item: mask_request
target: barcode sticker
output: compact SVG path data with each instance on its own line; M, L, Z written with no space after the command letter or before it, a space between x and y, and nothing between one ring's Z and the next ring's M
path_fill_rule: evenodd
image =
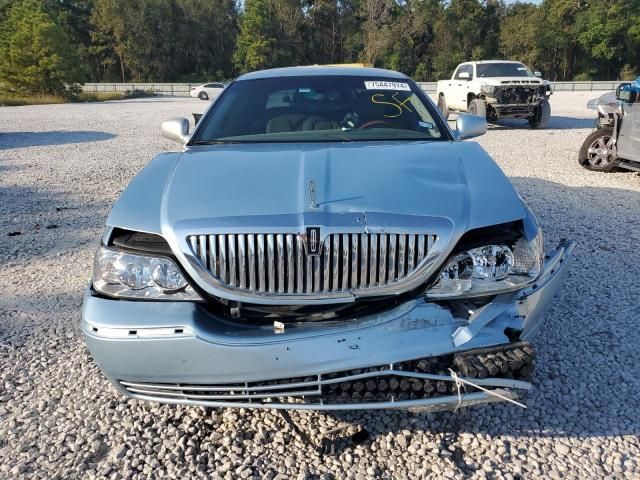
M411 91L410 87L407 83L387 81L366 81L364 82L366 90L383 90L406 91Z

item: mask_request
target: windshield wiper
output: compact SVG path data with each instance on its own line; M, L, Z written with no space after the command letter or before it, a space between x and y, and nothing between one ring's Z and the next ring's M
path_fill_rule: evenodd
M228 144L238 144L243 143L238 141L220 140L197 140L199 141L192 142L191 145L209 145Z

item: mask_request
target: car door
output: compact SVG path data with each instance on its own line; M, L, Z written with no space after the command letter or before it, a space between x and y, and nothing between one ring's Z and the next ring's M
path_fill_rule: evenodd
M220 83L210 83L205 85L205 90L210 99L215 99L220 93L224 87L224 85Z
M450 94L446 96L447 105L452 109L466 111L467 107L467 102L466 100L469 80L462 78L462 74L466 72L469 76L469 78L472 78L473 70L472 65L468 64L464 64L459 66L454 75L453 79L451 80L449 89Z
M623 104L624 114L620 128L617 143L618 156L623 159L640 162L640 103Z

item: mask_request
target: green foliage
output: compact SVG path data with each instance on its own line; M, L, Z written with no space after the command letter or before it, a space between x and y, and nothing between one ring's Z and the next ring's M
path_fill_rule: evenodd
M69 39L65 31L58 25L44 9L42 2L35 0L22 0L13 4L7 12L6 20L0 25L0 82L5 90L26 94L63 94L66 90L65 84L78 81L80 76L77 59L74 50L69 48Z
M634 80L638 75L638 68L628 64L624 65L620 72L619 76L621 80L628 81Z
M408 73L419 80L432 81L450 76L456 65L462 61L494 58L519 60L553 80L630 78L640 70L640 0L543 0L541 4L507 3L499 0L81 0L0 0L0 81L5 87L24 92L64 92L66 86L84 79L97 82L164 81L201 82L234 78L236 74L258 69L292 65L363 62Z
M246 0L244 14L241 19L240 30L233 59L238 72L244 72L266 68L271 65L276 54L277 32L277 24L273 21L274 13L268 0Z

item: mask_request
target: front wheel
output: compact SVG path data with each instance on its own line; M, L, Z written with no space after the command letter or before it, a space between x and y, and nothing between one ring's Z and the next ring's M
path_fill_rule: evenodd
M437 104L438 108L441 112L445 119L446 120L448 120L449 116L449 112L445 98L444 94L440 94L438 98L438 100Z
M200 100L208 100L209 97L208 96L206 92L202 91L201 91L198 96Z
M480 117L486 119L487 117L486 105L484 101L480 99L475 99L470 102L468 109L468 113L472 115Z
M540 103L536 108L533 116L528 119L531 129L537 129L546 128L549 122L551 114L551 108L548 100L544 99Z
M578 161L581 166L589 170L604 172L610 172L615 169L618 163L615 147L615 140L613 136L613 129L609 128L600 128L589 135L583 143L578 156Z

